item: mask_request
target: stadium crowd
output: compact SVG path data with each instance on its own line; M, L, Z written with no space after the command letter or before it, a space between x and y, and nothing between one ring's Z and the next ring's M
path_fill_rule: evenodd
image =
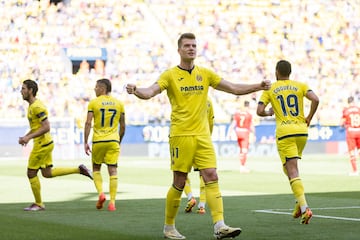
M114 87L113 94L125 103L127 123L132 124L139 124L151 122L169 122L170 111L165 94L161 94L149 102L140 100L126 93L124 86L128 83L135 82L139 85L147 86L153 83L162 71L178 62L178 57L174 47L181 32L194 32L198 38L198 57L196 63L213 68L227 80L248 83L265 79L275 81L273 65L280 59L286 59L293 63L294 69L291 78L306 82L319 94L321 101L320 109L317 118L318 123L326 125L339 125L341 112L348 96L352 95L360 102L360 14L360 6L357 0L318 0L314 1L298 0L293 1L265 0L258 1L218 0L148 0L138 1L69 0L55 5L48 0L33 1L19 0L4 1L0 2L0 30L0 118L14 118L25 117L26 107L20 95L21 82L28 78L38 80L40 90L39 97L47 103L51 117L74 117L80 125L85 119L88 100L94 95L93 87L96 80L102 77L110 78ZM216 92L211 92L217 122L229 122L232 114L244 100L249 100L254 110L260 93L239 98ZM73 74L71 62L62 50L69 47L101 47L107 49L107 60L92 67L85 60L77 72Z

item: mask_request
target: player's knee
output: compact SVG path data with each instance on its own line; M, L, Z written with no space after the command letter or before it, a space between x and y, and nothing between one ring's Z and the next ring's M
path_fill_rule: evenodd
M46 169L42 169L41 173L43 177L48 178L52 178L53 177L51 168L44 168Z
M30 179L36 177L36 174L32 173L29 173L28 171L27 175L28 179Z
M39 172L37 170L29 169L27 171L27 176L29 179L33 178L37 176L37 172Z
M211 182L218 181L218 176L216 170L217 169L212 168L214 169L204 169L202 172L202 176L205 183Z
M247 154L248 153L248 149L247 148L243 148L242 150L241 148L241 153L243 154Z
M51 173L50 174L48 173L44 173L43 171L42 175L43 177L48 178L52 178L53 177Z

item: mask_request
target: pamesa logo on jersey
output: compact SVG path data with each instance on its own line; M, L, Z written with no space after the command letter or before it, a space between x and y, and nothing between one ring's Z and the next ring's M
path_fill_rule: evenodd
M204 90L204 86L202 85L197 85L193 86L184 86L180 87L180 91L183 92L187 92L200 91Z

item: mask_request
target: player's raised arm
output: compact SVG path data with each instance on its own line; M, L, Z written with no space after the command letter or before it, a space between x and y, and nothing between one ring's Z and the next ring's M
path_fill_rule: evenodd
M139 98L142 99L146 100L151 98L161 93L161 91L160 86L156 83L155 83L149 87L145 88L137 88L135 84L127 84L126 87L128 94L133 94Z
M266 90L270 89L271 85L271 81L265 80L259 83L255 84L249 84L233 83L229 81L222 79L216 88L218 90L219 90L237 95L243 95L254 92L262 90Z

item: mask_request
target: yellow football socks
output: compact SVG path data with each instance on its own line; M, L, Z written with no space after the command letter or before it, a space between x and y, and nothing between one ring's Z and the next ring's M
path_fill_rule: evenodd
M41 187L40 182L38 176L36 176L34 177L29 179L29 180L33 194L35 199L35 203L40 206L43 206L41 195Z
M111 203L115 203L116 196L118 185L118 176L116 175L112 175L114 176L110 176L109 188L110 192L110 201Z
M221 221L224 219L223 214L223 202L219 187L218 181L215 181L206 183L205 184L206 200L209 207L211 211L212 219L212 220L214 224L219 221Z
M175 218L178 212L178 209L180 205L181 197L183 190L181 189L179 189L172 185L169 189L167 195L166 199L165 214L165 225L175 225Z
M200 178L200 192L199 201L200 203L204 203L206 202L206 198L205 185L204 181L201 175Z
M186 195L187 196L189 196L190 193L192 196L192 191L189 178L187 177L183 191Z
M103 188L102 183L103 183L102 178L100 171L94 171L93 174L93 179L95 186L96 189L99 194L103 192Z
M298 177L291 179L290 182L291 188L296 199L299 204L301 208L307 207L307 204L305 196L303 184L300 178Z
M74 168L53 168L51 171L52 178L53 177L67 175L71 174L80 173L80 171L78 167Z

